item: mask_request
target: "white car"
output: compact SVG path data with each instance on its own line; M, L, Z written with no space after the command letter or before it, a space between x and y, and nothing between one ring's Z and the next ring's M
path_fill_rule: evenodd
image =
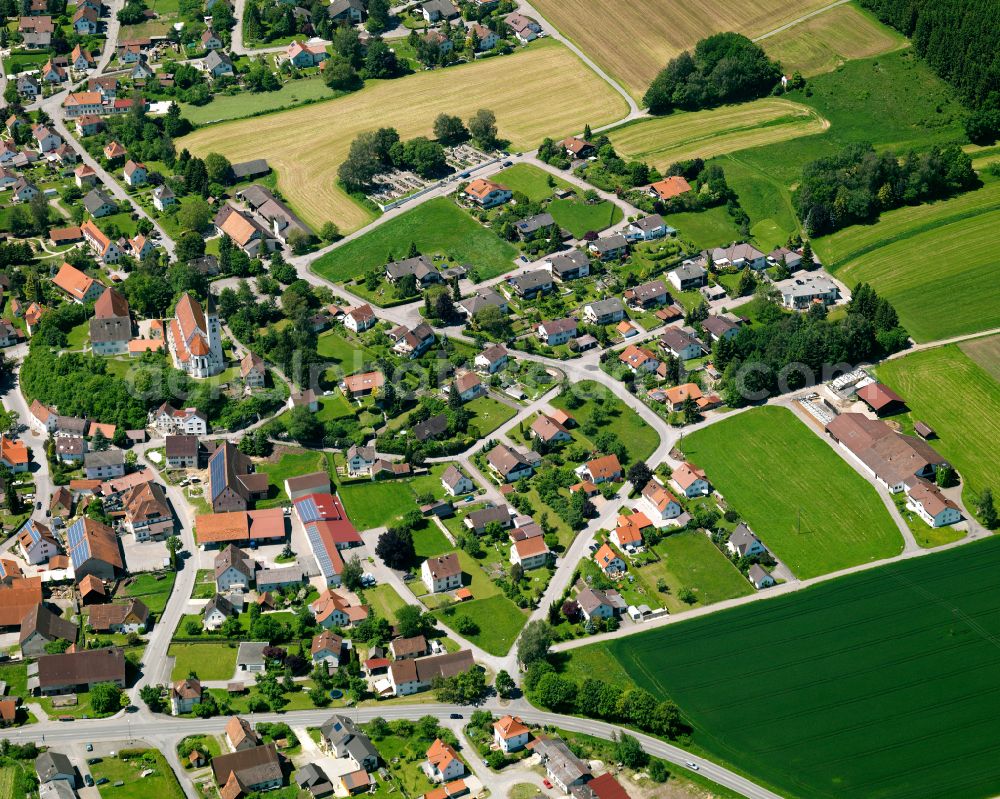
M699 770L699 766L695 763L691 761L685 761L685 765L692 770L697 771Z

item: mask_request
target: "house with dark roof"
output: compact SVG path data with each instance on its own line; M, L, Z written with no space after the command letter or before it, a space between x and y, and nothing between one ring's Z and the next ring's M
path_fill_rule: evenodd
M567 251L555 253L545 259L544 264L549 270L553 278L563 282L588 276L590 272L590 259L582 250L572 249Z
M216 450L209 460L209 500L215 513L248 510L256 499L266 496L268 489L268 478L266 473L253 473L251 460L238 450L235 444L225 440Z
M338 758L349 758L359 770L374 771L378 768L379 753L367 736L349 716L335 714L320 726L320 743L322 748Z
M547 212L543 212L517 221L514 225L516 231L519 237L522 241L529 241L546 232L555 226L555 221L551 214Z
M446 435L448 431L448 418L446 414L442 413L431 417L414 425L411 429L412 434L417 440L422 442L439 438Z
M273 742L262 746L258 746L217 756L212 759L211 765L216 782L224 799L234 799L246 794L266 791L281 787L284 783L285 777L281 756Z
M505 483L514 482L524 477L530 477L534 472L534 464L527 455L501 442L487 454L487 462L491 470Z
M130 598L127 602L120 604L109 604L95 605L91 607L88 618L88 625L97 632L106 633L141 633L147 630L151 615L148 607L139 598Z
M878 416L889 416L904 412L907 408L905 400L890 388L879 382L871 382L857 390L856 396Z
M117 534L108 526L94 519L85 516L78 519L67 528L65 536L68 554L78 582L88 575L92 575L104 581L112 581L124 571L124 562L122 557Z
M395 285L402 277L413 275L419 288L426 288L433 284L442 282L442 277L429 258L423 255L419 255L400 261L393 261L386 264L385 275L387 281Z
M617 322L624 318L625 310L621 300L616 297L611 297L589 303L584 308L584 315L588 323L602 325Z
M508 281L515 292L523 299L532 299L539 294L547 293L553 289L553 279L551 273L545 270L533 270L516 275Z
M19 644L23 657L35 657L45 654L47 645L60 640L75 644L78 634L77 626L49 610L43 604L38 604L22 619L19 637Z
M88 691L96 684L110 682L124 689L126 682L126 665L123 651L119 646L60 654L42 655L28 667L28 689L43 695L55 695L74 692Z

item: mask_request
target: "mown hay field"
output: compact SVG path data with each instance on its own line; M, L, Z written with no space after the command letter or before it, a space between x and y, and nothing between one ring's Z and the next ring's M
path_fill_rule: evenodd
M979 190L947 201L885 213L880 222L870 226L856 226L820 240L816 250L848 286L865 280L893 303L902 323L917 342L932 341L1000 327L1000 265L994 255L1000 242L1000 182L994 182Z
M878 377L903 397L910 413L897 418L906 430L918 419L934 428L937 436L930 444L950 461L963 478L963 501L971 507L977 494L986 487L1000 492L1000 461L997 457L997 448L1000 441L1000 382L993 376L1000 367L1000 336L966 343L925 350L883 363L877 370Z
M774 0L643 0L624 4L613 0L537 0L535 5L543 16L639 100L653 78L669 59L694 46L698 40L720 31L735 31L754 38L826 5L829 0L794 0L788 4Z
M692 727L691 746L719 761L729 763L790 799L910 799L915 796L969 799L996 795L1000 789L1000 698L995 674L1000 666L1000 594L994 589L1000 561L1000 539L996 538L849 576L799 592L572 651L565 671L577 679L595 675L627 686L632 681L657 696L673 698ZM740 675L740 690L720 690L720 675Z
M804 579L899 554L903 539L875 489L818 436L787 409L772 406L753 409L687 435L681 445L686 457L706 471L710 481L778 559L786 563L797 577Z
M431 136L434 118L443 111L466 118L482 107L495 111L501 136L509 139L514 149L534 148L544 136L561 137L580 130L587 121L595 125L611 123L628 112L624 100L565 47L552 40L540 42L517 54L371 84L356 94L271 115L208 126L181 139L179 144L198 156L217 151L235 162L264 157L278 173L278 188L303 219L315 229L332 220L346 233L371 221L373 213L356 203L336 184L336 170L346 156L351 141L358 133L384 126L394 126L404 139L420 135Z
M627 125L608 134L617 151L625 157L642 160L662 170L676 161L699 157L705 159L748 148L770 144L822 132L830 125L817 111L804 105L779 98L765 98L748 103L695 112L680 112Z
M780 61L787 75L797 71L809 76L831 71L847 60L866 58L908 46L905 37L881 23L869 13L851 3L830 9L761 41L764 48L771 57Z

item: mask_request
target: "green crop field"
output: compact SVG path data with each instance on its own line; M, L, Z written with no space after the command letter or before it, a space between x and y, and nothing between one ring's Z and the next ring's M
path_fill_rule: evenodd
M995 589L1000 560L1000 540L994 538L938 554L902 562L832 581L797 593L573 651L566 672L579 678L597 673L625 685L630 679L658 696L673 698L693 728L692 747L742 770L787 797L806 799L909 799L922 796L976 799L1000 793L1000 692L995 675L1000 667L1000 595ZM721 689L721 678L738 674L738 688Z
M987 486L1000 492L1000 461L997 456L997 446L1000 441L1000 382L956 345L951 345L918 352L886 362L877 368L878 377L901 395L911 410L907 416L898 418L910 429L914 420L924 421L934 429L938 436L930 444L950 461L965 481L963 496L967 505L972 504L973 496Z
M902 548L902 537L874 488L835 453L830 446L785 408L763 407L739 414L686 436L681 444L687 458L705 470L711 483L744 519L776 557L785 562L796 576L804 579L898 554Z
M900 238L849 262L836 273L849 287L861 281L867 282L894 304L902 324L917 342L931 341L1000 327L1000 268L993 253L1000 242L1000 209L958 221L939 225ZM948 298L944 308L931 298ZM932 252L934 268L928 268L926 258Z
M404 259L412 241L425 256L446 255L462 263L472 263L479 269L481 279L488 279L511 269L517 253L512 245L478 223L469 214L447 198L438 198L429 201L317 259L312 268L318 275L335 282L348 281L386 263L390 254L399 259Z

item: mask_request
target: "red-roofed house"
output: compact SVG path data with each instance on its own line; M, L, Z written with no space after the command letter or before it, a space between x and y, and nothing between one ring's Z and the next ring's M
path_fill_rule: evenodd
M105 288L102 284L68 263L64 262L52 282L65 294L78 304L83 304L96 301Z

